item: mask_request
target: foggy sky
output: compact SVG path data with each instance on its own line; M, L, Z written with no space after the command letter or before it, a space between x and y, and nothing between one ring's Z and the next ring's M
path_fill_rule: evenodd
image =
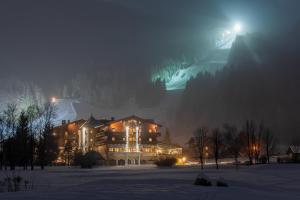
M17 82L18 91L24 90L23 86L32 84L35 91L41 91L46 98L50 96L71 96L79 90L88 104L79 111L79 117L85 117L94 111L100 115L120 117L133 114L156 119L178 136L189 136L194 128L188 123L208 121L213 125L225 122L228 117L222 109L226 108L233 121L242 120L243 111L259 112L263 109L258 106L254 109L250 99L243 105L239 104L239 94L234 94L235 98L233 102L230 95L233 87L220 87L225 83L235 85L229 80L228 70L221 72L214 81L200 80L202 76L190 82L190 90L164 94L161 87L155 87L149 83L152 69L167 59L175 59L184 56L198 57L207 51L207 42L216 29L230 27L237 21L241 22L246 32L250 34L253 42L248 43L245 38L247 53L243 55L243 43L232 55L234 62L241 61L236 67L242 67L251 55L256 54L264 59L260 67L270 66L258 76L266 78L261 83L267 83L268 99L277 95L277 84L287 86L281 91L288 91L285 99L274 101L270 109L282 112L279 119L274 113L267 121L284 131L288 125L291 133L295 129L288 120L284 123L276 123L286 116L294 116L293 124L300 122L297 117L299 112L294 112L293 108L299 109L296 104L286 104L281 102L293 102L295 90L288 87L298 85L297 78L289 76L298 74L299 59L297 53L300 48L300 15L298 11L300 1L296 0L183 0L50 0L1 0L0 5L0 80L1 86L0 97L5 97L9 102L9 97L1 91L14 91L14 87L4 88ZM287 69L286 77L273 77L272 84L268 83L268 73L281 74ZM247 77L243 70L233 73L234 78ZM228 98L224 100L213 103L212 99L220 94ZM258 96L265 91L258 91L253 88L245 88L245 91L253 91L254 96ZM257 117L265 114L269 116L271 112L263 112L253 116L254 120L262 120ZM205 89L205 84L211 88L216 82L221 85L218 89ZM235 108L236 116L231 113L229 104ZM179 128L176 126L185 120L186 124ZM253 80L242 80L245 86ZM268 104L263 100L260 105ZM205 94L201 93L201 88L205 90ZM188 109L183 103L188 102ZM223 107L218 110L215 105ZM158 104L154 107L148 107L153 104ZM244 87L236 90L244 91Z
M63 83L67 77L86 70L99 70L112 67L120 68L135 67L141 69L146 69L160 62L167 57L174 56L188 50L195 51L201 49L200 42L202 33L211 28L238 20L242 21L249 31L273 32L288 31L300 17L297 11L300 2L296 0L287 1L281 0L252 1L232 0L226 1L218 0L214 1L181 0L156 0L152 1L142 0L113 0L109 1L93 0L88 1L78 0L35 1L31 0L5 0L0 2L0 49L1 57L0 61L1 77L7 77L12 76L36 82L46 89L50 89L56 84Z

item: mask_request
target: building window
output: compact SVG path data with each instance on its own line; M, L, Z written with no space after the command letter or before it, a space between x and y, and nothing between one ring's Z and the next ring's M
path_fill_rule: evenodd
M116 139L117 138L113 137L110 139L114 142Z
M148 132L151 133L152 133L152 129L149 129Z
M115 132L115 128L112 128L112 132Z
M53 132L53 136L56 136L56 134L57 133Z
M152 142L152 138L150 136L149 141L150 142Z

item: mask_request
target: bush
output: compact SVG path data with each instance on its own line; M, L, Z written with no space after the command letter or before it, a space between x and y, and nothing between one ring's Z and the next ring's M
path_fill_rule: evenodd
M197 177L194 183L194 185L207 186L212 186L212 182L211 181L205 174L201 173L197 176Z
M26 191L29 189L29 181L25 180L20 176L19 175L15 175L11 174L13 175L7 175L7 177L3 179L3 181L0 180L0 193L3 192L11 192Z
M176 164L177 160L176 158L172 157L168 158L160 158L159 160L155 161L155 164L159 167L172 167Z
M221 187L228 187L228 185L223 178L219 178L216 182L216 186Z

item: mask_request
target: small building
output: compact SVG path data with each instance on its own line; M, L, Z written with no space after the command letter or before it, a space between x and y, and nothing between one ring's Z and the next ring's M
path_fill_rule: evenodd
M62 125L54 128L54 134L57 135L57 140L61 151L58 160L61 163L64 159L66 164L69 157L69 149L73 152L80 152L85 153L89 151L95 151L101 154L111 165L140 164L151 163L156 160L159 155L164 154L174 156L178 156L182 154L182 147L171 145L162 145L158 139L161 135L160 130L162 126L151 119L144 119L133 115L128 117L123 118L116 120L113 118L108 120L106 119L96 119L92 116L87 120L80 120Z
M290 145L287 151L287 155L289 156L289 158L295 162L300 162L300 146L291 145L291 147Z

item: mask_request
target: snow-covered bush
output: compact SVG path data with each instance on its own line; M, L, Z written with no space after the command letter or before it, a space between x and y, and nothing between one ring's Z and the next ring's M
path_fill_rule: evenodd
M29 189L29 181L25 180L25 179L18 175L10 175L12 176L7 176L2 180L0 180L0 192L12 192L25 191Z
M194 185L207 186L212 186L212 182L211 182L210 178L203 173L200 173L197 177L194 183Z

